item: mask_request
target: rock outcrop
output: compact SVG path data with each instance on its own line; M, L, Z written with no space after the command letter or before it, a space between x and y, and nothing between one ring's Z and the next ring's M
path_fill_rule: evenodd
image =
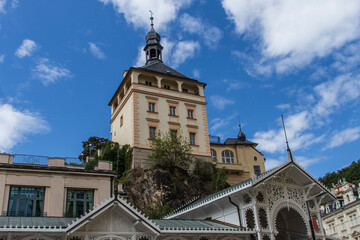
M128 196L128 201L144 212L150 217L158 217L169 212L170 211L199 197L207 195L211 193L211 181L200 181L198 177L188 174L187 171L180 168L174 168L170 170L158 169L148 169L134 168L128 175L124 184L124 190Z

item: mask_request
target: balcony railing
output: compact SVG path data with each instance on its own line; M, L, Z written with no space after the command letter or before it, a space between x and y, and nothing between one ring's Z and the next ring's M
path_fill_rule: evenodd
M48 165L49 159L51 157L46 156L30 155L18 154L14 154L13 163L21 164L25 164L44 165ZM82 161L81 162L78 158L72 157L65 157L65 164L68 165L75 165L82 166L84 165Z
M210 144L211 143L222 143L220 137L218 136L209 135Z
M48 157L46 156L28 155L18 154L14 154L13 163L33 164L40 165L48 165Z
M47 213L46 212L42 212L38 213L40 212L35 213L31 212L32 213L26 213L23 211L3 211L2 214L2 216L12 216L29 217L43 217L47 216Z

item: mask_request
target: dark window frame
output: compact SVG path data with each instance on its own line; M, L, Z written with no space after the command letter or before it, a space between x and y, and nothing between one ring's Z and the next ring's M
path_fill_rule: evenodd
M66 198L66 202L65 217L79 217L83 215L94 207L94 190L82 189L73 189L69 188L67 189ZM68 197L70 196L70 191L74 192L73 193L72 197ZM88 198L88 197L90 193L91 198ZM81 197L81 194L83 194L83 197ZM82 209L78 207L82 206Z
M176 107L174 106L170 106L169 109L169 115L172 116L176 116Z
M149 102L148 107L148 111L151 112L155 112L155 103L153 102Z
M156 138L156 127L149 127L149 139L153 140L154 139Z
M196 133L190 132L189 135L189 141L190 145L196 145Z
M39 217L44 215L45 190L45 188L41 187L31 187L11 186L10 188L8 205L7 212L7 216L30 216Z
M188 118L190 119L194 119L194 110L190 109L188 109Z

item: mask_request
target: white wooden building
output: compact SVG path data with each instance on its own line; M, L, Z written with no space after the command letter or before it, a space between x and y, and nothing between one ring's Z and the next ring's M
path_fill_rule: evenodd
M112 197L79 219L44 217L0 217L0 240L133 240L176 239L182 240L243 239L326 239L320 219L320 204L334 199L333 195L327 189L295 162L290 161L259 176L188 204L162 219L149 219L120 197Z

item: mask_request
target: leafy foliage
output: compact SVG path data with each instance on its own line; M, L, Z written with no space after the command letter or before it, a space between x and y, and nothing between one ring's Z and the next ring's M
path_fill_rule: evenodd
M188 142L188 140L180 135L179 137L175 136L172 132L167 132L169 133L163 134L159 133L157 137L151 141L152 154L148 157L153 160L153 168L173 169L171 168L176 167L182 168L188 170L191 163L192 163L191 148Z
M350 166L346 167L335 172L330 173L326 173L324 177L318 179L323 183L323 184L329 188L333 188L332 184L336 184L340 179L345 178L347 182L350 182L357 185L360 183L360 159L356 162L352 162Z
M156 201L151 204L152 205L147 206L145 213L150 219L160 219L164 216L172 212L176 208L173 208L166 204L164 206L161 201Z
M202 182L206 182L210 181L211 183L211 190L212 192L216 192L225 188L228 187L227 180L228 175L227 174L227 170L225 167L221 168L222 169L216 167L216 163L215 161L211 162L204 161L199 159L196 159L194 166L193 174L199 177L200 181Z
M126 175L130 168L132 159L132 149L129 145L125 145L121 146L117 143L116 142L108 141L106 144L105 148L100 156L99 157L96 153L94 159L92 159L86 163L85 168L86 169L91 170L95 168L97 166L98 160L103 160L112 162L113 170L117 172L118 174L118 178L120 178Z
M78 158L82 161L84 162L89 155L90 157L90 151L92 155L96 153L97 150L101 150L105 148L106 144L109 140L105 138L102 138L94 136L92 137L88 137L90 138L86 141L83 141L82 144L83 149L82 154L80 154ZM91 147L90 145L91 143Z

